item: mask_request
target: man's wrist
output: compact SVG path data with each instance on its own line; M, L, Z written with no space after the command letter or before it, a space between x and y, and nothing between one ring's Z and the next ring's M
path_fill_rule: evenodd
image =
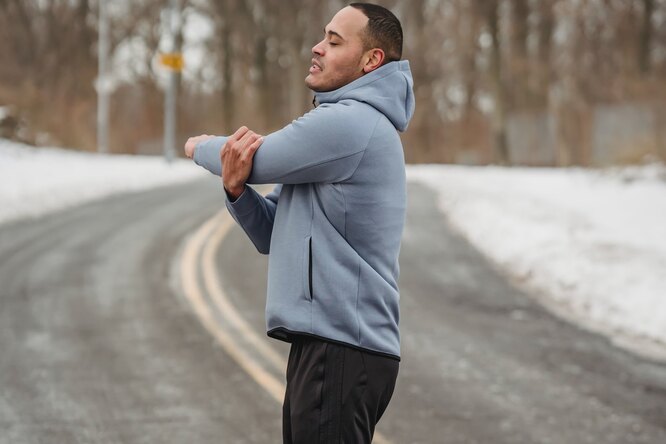
M243 185L230 187L231 186L224 185L225 192L226 192L229 199L232 202L238 199L245 189L245 184L241 184Z

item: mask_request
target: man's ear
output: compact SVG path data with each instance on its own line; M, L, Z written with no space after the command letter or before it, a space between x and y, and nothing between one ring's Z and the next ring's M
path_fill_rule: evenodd
M365 62L363 66L363 70L365 74L369 73L381 66L384 61L385 55L383 50L379 48L374 48L366 52L364 59Z

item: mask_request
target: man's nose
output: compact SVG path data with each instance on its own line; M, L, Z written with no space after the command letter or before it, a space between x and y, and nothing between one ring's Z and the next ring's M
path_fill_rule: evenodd
M323 44L323 40L313 46L312 51L312 53L317 55L319 56L323 56L324 52L322 42Z

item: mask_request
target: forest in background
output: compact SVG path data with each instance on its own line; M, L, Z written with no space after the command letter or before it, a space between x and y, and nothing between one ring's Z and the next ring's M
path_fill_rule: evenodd
M631 163L666 157L666 0L390 0L375 2L390 8L402 22L405 36L403 58L409 60L414 76L417 110L403 141L407 161L483 164L576 165ZM312 46L322 38L323 27L346 2L334 0L180 0L183 26L176 40L184 50L186 68L178 84L178 144L195 134L226 134L244 124L263 134L278 129L311 108L312 93L303 84L310 63ZM0 106L11 111L0 127L0 135L40 145L57 145L92 151L96 148L96 97L98 22L96 0L0 0ZM163 132L164 73L155 60L163 39L165 0L108 0L111 28L111 50L115 86L111 98L110 147L114 153L160 152Z

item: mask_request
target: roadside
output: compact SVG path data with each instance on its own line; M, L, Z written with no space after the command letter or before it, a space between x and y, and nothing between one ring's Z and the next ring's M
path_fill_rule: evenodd
M666 359L666 259L666 168L662 163L643 166L600 170L576 168L520 168L440 166L434 165L413 166L407 171L410 179L428 186L438 193L431 201L443 212L441 220L455 229L518 285L559 316L607 336L619 345L655 359Z

